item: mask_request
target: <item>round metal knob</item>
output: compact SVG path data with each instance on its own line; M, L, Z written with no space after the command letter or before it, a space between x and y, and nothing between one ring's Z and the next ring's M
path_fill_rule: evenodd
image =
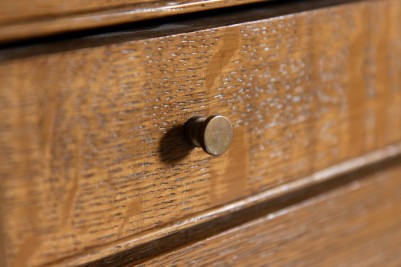
M226 117L219 115L215 115L207 118L199 117L194 117L187 121L185 125L185 136L189 144L198 147L202 147L204 151L210 154L215 156L223 154L229 147L231 143L233 136L233 127L230 121Z

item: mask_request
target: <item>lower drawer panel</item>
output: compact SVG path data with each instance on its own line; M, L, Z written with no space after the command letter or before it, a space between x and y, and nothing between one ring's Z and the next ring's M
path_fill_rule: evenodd
M400 248L401 244L401 167L400 164L367 176L362 177L358 180L317 197L273 213L229 231L155 258L142 264L146 266L187 266L191 265L202 266L383 266L400 266L401 260ZM351 179L358 173L346 178Z

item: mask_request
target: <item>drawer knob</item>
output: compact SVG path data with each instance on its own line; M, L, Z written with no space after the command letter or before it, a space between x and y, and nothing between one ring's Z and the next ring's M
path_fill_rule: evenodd
M223 116L219 115L214 115L207 118L201 117L194 117L188 120L185 126L185 136L188 143L193 146L198 147L202 147L204 151L212 155L217 156L222 154L227 151L231 143L233 136L233 127L229 119Z

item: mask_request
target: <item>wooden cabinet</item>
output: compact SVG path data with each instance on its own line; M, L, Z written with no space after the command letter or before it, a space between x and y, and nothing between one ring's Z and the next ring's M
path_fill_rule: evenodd
M140 264L159 266L174 265L289 265L293 264L366 265L385 263L397 266L401 261L396 252L401 240L399 224L401 217L397 203L400 197L401 113L401 0L347 2L341 1L280 2L251 4L256 1L180 1L174 13L247 4L237 8L177 17L137 24L124 24L91 32L63 35L68 31L142 20L145 13L139 6L155 5L165 8L166 3L149 1L123 1L99 3L93 13L89 5L81 5L82 14L74 10L80 3L71 2L65 10L56 2L44 8L26 9L19 5L24 1L10 2L7 8L22 10L17 24L0 12L4 25L0 26L0 34L16 27L22 32L20 37L2 35L3 48L0 52L0 211L1 221L0 228L1 266L81 265L85 264L113 266ZM184 123L193 116L207 116L220 113L230 119L234 127L234 137L230 149L223 155L214 157L186 143L183 134ZM108 12L106 18L94 24L72 22L73 16L98 16L103 7ZM138 12L138 17L109 22L116 10ZM55 19L52 32L40 27L30 34L23 34L29 27ZM70 26L60 27L59 19L70 21ZM157 18L173 14L156 12ZM55 17L41 18L53 12ZM32 38L47 35L47 39Z

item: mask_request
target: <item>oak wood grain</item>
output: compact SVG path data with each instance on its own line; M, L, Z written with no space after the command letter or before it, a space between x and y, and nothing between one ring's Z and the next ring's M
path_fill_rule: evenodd
M68 1L38 0L4 0L0 13L0 42L13 41L35 37L40 37L60 33L122 24L175 15L202 11L260 2L264 0L184 0L170 1L148 0L99 0L95 1L73 0Z
M161 13L166 12L178 11L187 9L192 10L206 9L216 7L220 7L231 6L241 4L258 2L258 0L219 0L215 1L209 0L183 0L171 1L149 0L115 0L111 1L107 0L88 1L80 0L61 1L41 0L3 0L3 7L0 12L0 22L3 24L9 24L22 21L29 21L37 19L49 18L79 14L96 13L97 12L117 10L119 12L130 12L135 13L140 16L142 12L144 13L151 12L155 14L157 12Z
M139 239L166 227L181 219L189 219L199 213L290 182L341 162L401 141L401 61L401 26L398 19L401 14L401 2L397 0L367 1L230 26L146 39L126 36L124 41L62 51L66 43L57 52L12 58L13 51L1 51L0 76L0 136L1 214L5 261L13 266L36 265L52 262L105 247L117 246L119 242ZM182 140L180 125L194 115L208 116L215 113L225 115L234 123L234 139L231 149L221 157L213 158L198 149L192 151ZM52 51L58 44L42 45L43 51Z
M400 146L393 146L389 148L382 149L331 167L295 181L286 184L246 198L227 205L210 210L187 221L181 222L179 226L162 229L168 233L157 239L156 235L162 231L153 232L153 239L148 242L137 242L133 247L134 239L127 242L119 242L118 246L109 246L101 250L97 250L95 255L103 254L103 258L96 257L89 251L84 255L58 262L64 266L76 266L84 263L84 266L123 266L141 263L158 255L181 248L221 233L272 213L285 209L291 206L323 195L336 189L357 181L360 182L375 173L379 173L386 169L393 168L400 165L401 155Z
M357 180L348 185L277 211L269 213L263 217L215 236L154 258L137 266L186 266L190 265L203 266L350 266L399 266L401 261L399 250L401 243L401 208L399 204L401 200L401 165L399 164L370 175L361 180ZM116 261L108 263L116 267L120 263Z

